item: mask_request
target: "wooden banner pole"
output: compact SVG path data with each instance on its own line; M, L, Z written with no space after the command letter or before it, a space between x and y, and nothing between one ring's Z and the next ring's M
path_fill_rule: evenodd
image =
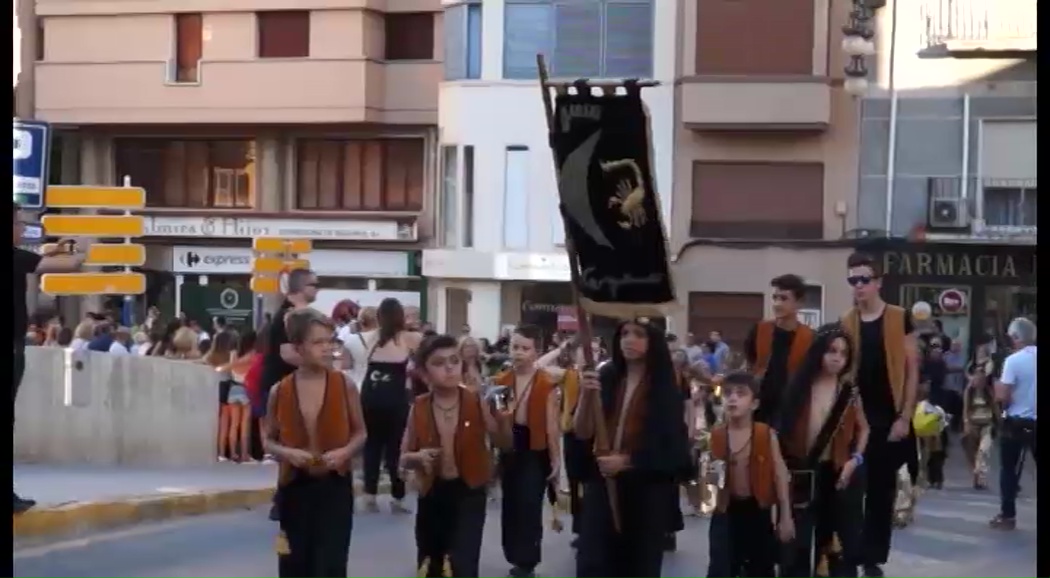
M584 358L585 369L592 370L596 367L592 344L592 333L588 314L581 305L578 292L579 280L578 258L567 224L562 217L565 228L565 247L569 262L573 304L576 312L579 344ZM549 91L553 88L564 90L569 84L550 84L544 56L537 53L537 65L547 124L549 132L553 132L555 117L554 104ZM612 450L610 439L600 396L592 404L594 415L595 439L594 448L596 455L604 455ZM606 484L612 516L613 525L616 532L620 533L622 529L621 517L618 498L618 489L614 479L607 479ZM552 148L556 175L558 170L557 156ZM617 85L602 85L610 88Z

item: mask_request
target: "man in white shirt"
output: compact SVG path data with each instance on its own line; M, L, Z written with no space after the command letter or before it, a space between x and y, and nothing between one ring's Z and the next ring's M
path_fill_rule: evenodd
M1036 459L1037 380L1037 328L1033 322L1022 317L1012 320L1007 332L1013 343L1014 351L1005 361L1000 379L996 384L996 397L1003 408L1004 420L1000 431L1001 463L1000 481L1001 511L989 522L992 528L1010 530L1016 528L1016 498L1026 450L1030 452L1034 463Z

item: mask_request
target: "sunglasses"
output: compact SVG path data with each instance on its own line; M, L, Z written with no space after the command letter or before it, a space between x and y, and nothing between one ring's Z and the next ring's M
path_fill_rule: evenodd
M851 286L855 287L858 286L862 286L870 284L875 278L875 277L868 275L856 275L847 277L847 283Z

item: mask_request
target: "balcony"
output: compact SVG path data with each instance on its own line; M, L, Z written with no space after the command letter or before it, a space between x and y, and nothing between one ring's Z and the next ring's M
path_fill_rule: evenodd
M695 76L683 78L680 85L681 120L689 129L700 131L762 130L783 131L823 131L829 126L831 115L831 88L826 78L803 76L768 77L740 76Z
M928 55L978 56L986 58L998 54L1008 57L1037 51L1037 0L922 0L920 12L924 27L921 43Z
M70 63L66 62L38 62L36 69L36 117L63 124L221 124L278 123L301 124L336 123L437 124L438 85L442 75L441 63L423 62L387 63L365 60L305 59L272 60L201 61L194 83L175 82L174 66L164 61Z
M1037 179L970 178L954 177L930 177L928 181L928 199L925 229L929 231L927 238L1024 243L1034 243L1037 237Z

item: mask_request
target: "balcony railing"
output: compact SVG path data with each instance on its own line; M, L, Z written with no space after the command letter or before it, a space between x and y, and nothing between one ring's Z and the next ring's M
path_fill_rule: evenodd
M919 11L924 24L922 44L926 49L938 49L950 52L1024 52L1035 51L1037 46L1037 0L923 0Z
M930 177L928 185L929 201L953 200L963 198L964 183L967 203L959 205L966 214L959 224L967 226L974 236L989 237L1004 237L1034 236L1037 231L1037 179L1024 179L940 177Z

